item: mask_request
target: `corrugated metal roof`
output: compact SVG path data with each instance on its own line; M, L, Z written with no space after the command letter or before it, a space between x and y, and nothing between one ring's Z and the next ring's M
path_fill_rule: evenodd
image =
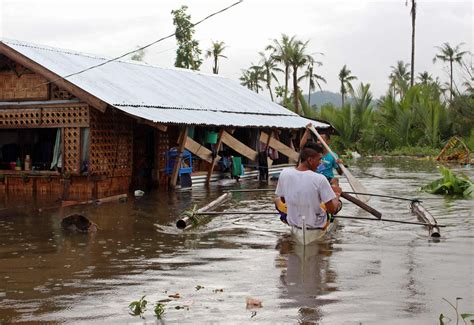
M126 61L115 61L68 78L70 82L103 101L129 114L156 122L166 123L232 126L299 128L304 127L309 121L256 93L240 85L237 81L222 77L184 69L170 68L162 68L142 63ZM4 44L60 76L65 76L109 60L103 57L11 40L1 40ZM316 127L327 127L330 125L312 121Z

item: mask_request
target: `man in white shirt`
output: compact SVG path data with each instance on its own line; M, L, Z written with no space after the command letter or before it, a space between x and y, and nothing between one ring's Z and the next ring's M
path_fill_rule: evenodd
M327 216L326 212L333 214L337 213L341 207L341 203L338 198L342 190L336 185L331 186L325 176L314 172L314 171L319 164L323 153L322 147L315 143L309 141L300 151L300 162L297 167L286 168L281 172L275 193L280 200L287 204L287 216L286 221L291 226L302 227L302 217L305 216L305 223L307 228L324 228L327 221ZM325 203L326 211L321 208L321 203Z

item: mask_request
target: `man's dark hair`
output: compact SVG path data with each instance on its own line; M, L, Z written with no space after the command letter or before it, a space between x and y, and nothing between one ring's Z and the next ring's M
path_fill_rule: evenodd
M300 152L300 161L302 162L306 161L309 157L313 157L315 154L319 153L323 154L323 148L318 144L314 142L307 142L303 147Z

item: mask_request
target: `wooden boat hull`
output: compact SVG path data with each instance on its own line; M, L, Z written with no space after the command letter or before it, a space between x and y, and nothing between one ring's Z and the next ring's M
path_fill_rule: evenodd
M293 238L298 245L308 245L312 243L319 242L323 241L327 239L329 234L335 230L337 226L337 218L325 229L307 229L303 232L303 228L300 228L292 226L291 229L291 234Z

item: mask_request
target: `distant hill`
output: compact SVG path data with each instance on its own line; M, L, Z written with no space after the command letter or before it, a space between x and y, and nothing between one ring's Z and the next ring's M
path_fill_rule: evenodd
M318 91L311 94L311 106L317 105L315 106L320 107L324 104L328 103L332 103L334 106L339 107L342 105L341 94L328 91ZM308 100L308 95L303 96L307 102ZM352 99L348 98L347 100L349 101Z

